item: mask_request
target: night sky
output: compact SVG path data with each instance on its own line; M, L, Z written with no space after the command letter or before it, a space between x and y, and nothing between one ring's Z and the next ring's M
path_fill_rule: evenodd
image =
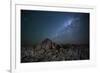
M89 13L80 13L76 12L78 13L72 12L60 12L46 11L42 11L26 10L21 10L21 39L22 43L25 43L34 44L38 43L47 38L48 38L55 42L60 43L67 44L65 43L78 44L88 44L89 42Z

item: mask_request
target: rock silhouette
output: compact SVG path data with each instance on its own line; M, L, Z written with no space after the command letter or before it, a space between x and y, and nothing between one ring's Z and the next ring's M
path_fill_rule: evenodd
M41 42L34 47L28 47L30 46L26 47L21 47L21 60L22 64L24 62L38 62L53 61L57 61L72 60L78 60L85 59L89 59L89 51L86 47L86 50L84 47L84 50L79 48L75 49L77 48L66 48L61 45L54 42L51 41L53 40L51 40L47 38Z

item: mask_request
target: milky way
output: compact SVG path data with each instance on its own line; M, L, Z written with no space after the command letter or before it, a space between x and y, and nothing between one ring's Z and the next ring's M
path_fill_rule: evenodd
M58 28L60 29L54 34L56 35L53 35L53 38L57 38L57 37L66 33L67 31L67 34L71 32L72 30L70 29L74 29L70 27L74 26L72 24L76 21L80 19L76 18L72 18L70 19L65 21L63 25L62 23L62 27ZM77 28L76 27L76 29L77 29Z
M40 41L46 39L44 38L48 38L56 42L61 43L89 43L89 13L80 13L76 12L78 13L70 12L55 12L45 11L41 11L25 10L21 10L21 39L22 43L35 43L33 44L40 42Z

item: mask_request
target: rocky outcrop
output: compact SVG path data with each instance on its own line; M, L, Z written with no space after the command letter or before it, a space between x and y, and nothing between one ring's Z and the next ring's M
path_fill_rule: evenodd
M87 56L84 57L85 54L86 56L88 54L88 51L84 52L85 48L83 51L81 49L71 48L67 48L67 49L62 47L62 46L54 42L51 41L53 40L51 40L47 38L47 39L44 40L38 44L33 48L34 47L22 47L21 50L21 62L37 62L52 61L57 61L72 60L77 60L81 59L81 57L82 55L83 57L82 58L87 59L90 57ZM82 53L83 52L85 53Z
M32 56L38 59L37 61L51 61L62 60L65 58L61 56L64 56L64 51L63 53L64 49L62 48L57 44L53 42L49 39L46 39L43 41L39 44L38 44L34 50L34 54L33 55L35 56Z

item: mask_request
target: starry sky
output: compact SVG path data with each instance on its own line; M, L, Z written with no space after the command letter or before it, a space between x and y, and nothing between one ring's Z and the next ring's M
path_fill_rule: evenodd
M27 10L21 10L21 42L23 43L27 43L34 44L39 42L45 39L46 38L48 38L55 42L60 43L67 44L65 43L78 44L89 44L89 13L85 13L73 12L64 12L48 11L43 11Z

